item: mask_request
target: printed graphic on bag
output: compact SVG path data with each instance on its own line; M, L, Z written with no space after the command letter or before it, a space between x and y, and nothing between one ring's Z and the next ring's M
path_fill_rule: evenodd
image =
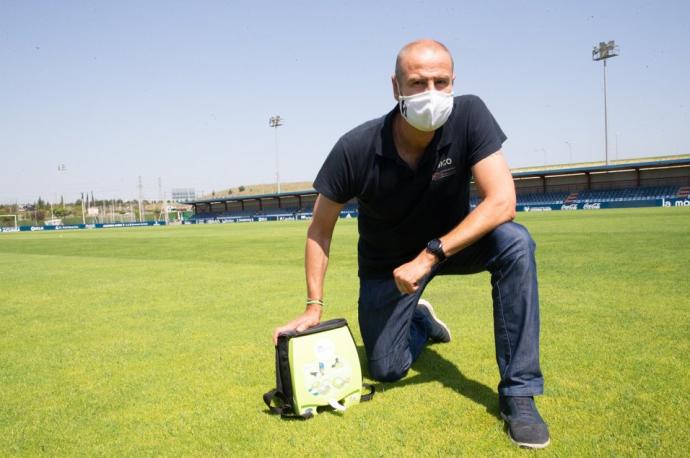
M314 347L314 352L315 360L306 364L304 368L306 384L309 388L309 393L315 396L323 396L328 397L330 392L340 389L351 381L352 371L351 365L339 355L335 354L335 344L329 339L321 339Z

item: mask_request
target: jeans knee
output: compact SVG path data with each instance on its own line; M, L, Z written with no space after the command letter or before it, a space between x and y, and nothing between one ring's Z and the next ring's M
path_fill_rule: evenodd
M368 360L368 369L370 377L375 380L382 382L393 382L399 380L404 377L409 369L409 367L397 367L388 363L385 358L380 360Z
M536 250L536 244L527 229L522 226L519 226L520 228L519 234L517 238L516 243L520 249L527 252L532 253Z
M511 222L500 226L502 232L501 236L507 243L510 252L517 253L527 253L531 254L535 252L536 248L536 244L527 229L523 225Z

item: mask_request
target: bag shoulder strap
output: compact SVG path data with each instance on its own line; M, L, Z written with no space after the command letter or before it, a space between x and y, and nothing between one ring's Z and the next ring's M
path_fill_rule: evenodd
M263 395L263 399L265 403L269 409L271 413L276 414L283 414L287 407L292 408L284 402L285 398L283 394L276 389L272 389ZM280 407L273 405L273 400L280 399L282 405Z
M282 418L295 418L308 419L313 417L313 413L296 414L292 405L283 393L277 389L273 389L263 395L263 399L272 414L280 414ZM279 406L274 405L274 400L279 400L281 405Z
M374 385L370 384L363 384L363 387L368 388L369 392L365 394L362 394L360 398L360 402L364 402L369 401L374 397L376 390Z

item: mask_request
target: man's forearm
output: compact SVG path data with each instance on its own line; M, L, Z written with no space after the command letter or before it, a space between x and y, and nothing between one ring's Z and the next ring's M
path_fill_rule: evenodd
M480 161L472 167L472 171L477 188L484 197L481 203L470 213L453 229L441 238L446 256L452 255L469 246L500 225L515 218L516 193L512 176L500 150Z
M330 243L330 237L317 236L318 231L313 230L310 226L305 249L305 266L308 295L308 299L315 300L323 300L323 285L328 259L328 255ZM296 331L300 332L317 325L320 321L322 314L322 306L317 303L307 304L305 311L295 319L282 326L275 329L273 335L273 342L276 346L280 334L291 331Z
M310 230L308 234L305 251L305 269L308 299L314 299L323 300L323 289L325 274L327 269L330 244L330 238L324 237L317 234L312 234Z
M329 251L334 227L338 219L343 204L332 201L319 194L315 203L312 221L308 229L305 251L305 272L307 287L307 298L313 300L323 300L324 280L328 263ZM320 305L308 305L307 311L316 309L320 312L322 308Z
M516 198L512 175L499 151L482 160L473 167L472 172L479 190L485 199L454 228L440 238L445 256L451 256L476 242L488 233L500 225L511 220L515 217L515 208ZM419 288L421 279L430 273L438 261L438 256L427 249L423 249L416 258L400 266L392 272L398 289L401 293L410 294L414 292Z
M457 226L447 234L440 238L443 245L444 254L449 257L475 242L502 223L512 220L515 214L514 199L499 200L495 199L486 199ZM398 290L405 294L410 294L417 290L423 277L427 275L438 261L437 257L424 248L415 259L395 269L393 274Z
M474 243L500 225L515 218L515 199L486 199L479 204L476 208L453 229L448 233L440 238L443 244L443 249L447 257L458 252Z

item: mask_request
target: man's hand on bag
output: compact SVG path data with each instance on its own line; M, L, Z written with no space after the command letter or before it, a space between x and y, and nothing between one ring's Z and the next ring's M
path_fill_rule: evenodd
M321 314L322 310L320 305L309 305L303 314L302 314L295 319L282 326L275 329L273 335L273 340L274 346L276 346L279 334L290 331L295 331L300 332L317 325L320 323Z

